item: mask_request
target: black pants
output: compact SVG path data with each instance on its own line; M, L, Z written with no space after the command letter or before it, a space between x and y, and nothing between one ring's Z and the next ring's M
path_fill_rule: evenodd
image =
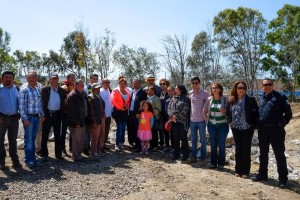
M108 137L110 129L111 121L111 117L106 117L105 120L105 143L107 143L108 139Z
M250 173L251 163L251 144L254 131L253 127L245 130L232 129L235 145L235 151L236 149L235 158L236 163L235 168L235 172L242 175L247 175Z
M61 145L61 149L64 150L66 149L65 141L67 132L68 124L67 115L68 114L64 113L62 118L61 121L61 132L60 139ZM72 140L71 135L70 133L69 140L69 146L70 152L72 148L71 149L72 145Z
M163 129L159 129L158 133L159 131L159 144L162 148L163 147L165 143L165 139L164 130Z
M6 131L8 132L9 152L12 162L18 162L19 160L17 153L17 141L16 141L18 133L19 123L19 118L18 116L12 117L4 116L0 116L2 118L3 124L0 125L0 164L4 164L5 162L6 153L4 145L4 140Z
M158 131L160 130L156 129L151 129L152 137L152 138L150 142L150 148L158 147L158 133L159 135Z
M274 152L277 164L277 169L279 176L279 181L284 183L287 182L288 178L288 173L286 159L284 152L285 152L285 132L284 127L280 127L276 126L278 127L259 127L258 131L258 135L260 152L259 160L260 160L259 174L263 176L267 177L268 173L268 161L269 145L271 144Z
M51 112L46 112L45 117L42 128L42 136L41 149L42 157L48 157L49 152L48 151L47 144L48 138L51 128L52 127L53 127L55 142L55 156L57 157L61 157L62 153L61 144L60 134L61 126L61 112L59 111L55 111L57 112L49 113Z
M184 124L183 124L179 122L173 123L175 122L171 122L171 134L173 135L174 139L174 156L175 158L179 158L180 152L181 150L183 154L183 158L181 159L186 160L189 156L189 149L187 136L187 132L184 128ZM180 145L180 141L181 143L181 148Z
M135 144L135 147L140 148L141 148L141 144L139 138L137 136L138 125L139 123L137 117L136 119L136 114L132 112L130 112L129 115L127 125L128 138L128 142L131 144Z

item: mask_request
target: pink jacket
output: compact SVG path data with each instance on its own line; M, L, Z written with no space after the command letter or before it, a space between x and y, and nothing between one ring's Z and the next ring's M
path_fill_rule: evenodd
M130 94L126 89L127 96L129 97L125 100L125 104L124 105L124 101L120 91L119 92L119 88L117 88L113 90L111 94L111 99L113 106L118 110L122 110L120 109L124 108L128 109L130 104Z

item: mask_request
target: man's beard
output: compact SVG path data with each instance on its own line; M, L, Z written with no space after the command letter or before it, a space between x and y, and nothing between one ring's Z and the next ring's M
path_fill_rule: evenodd
M7 79L4 83L5 86L10 86L12 83L12 81L8 80Z

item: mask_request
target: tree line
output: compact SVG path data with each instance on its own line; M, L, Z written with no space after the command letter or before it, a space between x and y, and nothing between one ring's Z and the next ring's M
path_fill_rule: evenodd
M47 53L27 50L26 52L19 50L12 52L10 47L11 35L0 27L0 72L9 69L13 70L19 75L25 74L31 69L37 70L41 74L48 75L54 71L64 74L71 72L86 79L90 73L97 73L101 79L117 71L124 76L129 77L129 81L134 78L143 78L150 75L155 76L162 70L167 71L170 79L174 84L183 83L192 76L199 76L205 86L214 81L218 81L229 87L233 80L243 79L252 91L259 89L257 82L257 77L263 77L266 72L284 84L284 90L289 91L293 94L300 81L300 6L285 4L277 13L277 17L268 22L258 10L242 7L220 11L209 26L206 31L202 31L195 35L191 44L189 46L187 35L166 35L161 37L162 52L148 52L146 47L132 48L123 43L116 49L116 34L105 28L103 35L95 38L91 38L87 29L81 21L75 26L75 30L70 32L63 40L59 51L51 50Z

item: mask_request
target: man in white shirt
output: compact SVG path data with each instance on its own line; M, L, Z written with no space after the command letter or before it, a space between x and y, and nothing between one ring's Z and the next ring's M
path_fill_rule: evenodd
M105 123L105 142L108 143L109 143L108 137L110 129L111 119L112 108L111 95L110 86L110 82L108 78L104 78L102 81L102 86L100 90L100 95L103 100L105 103L105 116L106 114ZM106 145L104 148L107 149Z

